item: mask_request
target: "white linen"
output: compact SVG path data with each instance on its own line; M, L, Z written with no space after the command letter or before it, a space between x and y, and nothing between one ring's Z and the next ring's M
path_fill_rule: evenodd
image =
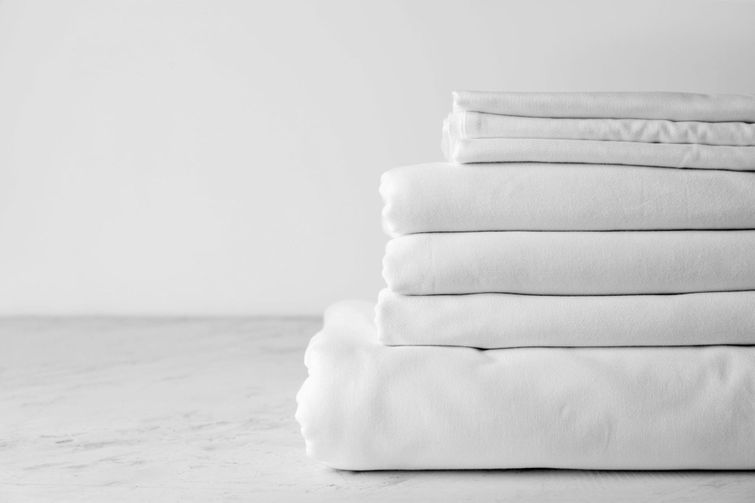
M721 292L665 295L575 296L547 296L492 293L488 294L404 296L385 289L380 294L376 309L376 324L379 341L388 345L431 345L497 348L539 346L673 346L727 344L755 344L755 291Z
M755 290L755 231L640 231L618 232L513 232L484 232L417 234L398 237L388 241L383 262L383 275L389 288L398 293L414 295L482 293L493 292L554 295L596 295L681 293L711 291Z
M543 93L509 92L459 91L453 93L453 111L470 111L517 116L563 118L612 118L661 119L677 121L733 122L755 122L755 95L707 94L664 92L623 92Z
M627 165L698 169L714 169L744 171L755 170L755 147L747 146L717 146L694 144L649 143L616 141L512 138L483 138L479 139L457 139L447 144L448 150L444 154L449 162L463 163L528 162L559 163L583 163Z
M476 138L538 138L619 141L658 143L670 143L743 146L755 146L755 124L739 122L721 122L677 121L645 119L581 119L508 116L475 112L457 112L450 114L444 122L444 135L454 140Z
M680 229L755 229L755 173L586 165L542 164L514 164L457 166L444 163L432 163L394 168L381 176L380 192L384 202L383 229L391 236L423 232L514 230L639 230Z
M755 348L716 346L697 348L525 348L482 351L470 348L388 347L376 341L372 304L355 302L333 305L325 314L325 328L311 340L304 359L310 373L297 396L297 416L309 455L330 467L352 470L405 469L466 469L542 467L588 469L755 469Z

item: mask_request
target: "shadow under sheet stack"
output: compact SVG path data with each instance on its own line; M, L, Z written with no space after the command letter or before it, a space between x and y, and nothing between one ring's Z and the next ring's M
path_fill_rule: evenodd
M676 93L515 93L455 92L453 112L445 122L443 144L448 163L407 166L383 174L384 226L392 238L386 249L383 273L388 288L381 292L377 306L358 302L339 303L326 312L324 329L312 339L305 356L310 375L298 395L298 416L309 454L329 466L350 470L514 468L539 467L586 469L755 469L755 346L755 249L755 172L755 127L755 96L707 95Z

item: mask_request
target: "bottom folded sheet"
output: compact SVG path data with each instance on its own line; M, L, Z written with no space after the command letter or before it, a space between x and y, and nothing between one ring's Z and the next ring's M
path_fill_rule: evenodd
M700 347L608 348L525 348L486 350L424 346L386 347L378 342L373 319L375 305L364 302L342 302L327 309L324 329L311 340L304 359L310 374L297 396L297 415L309 455L329 466L349 470L410 469L481 469L538 467L586 469L755 469L755 348L722 346Z

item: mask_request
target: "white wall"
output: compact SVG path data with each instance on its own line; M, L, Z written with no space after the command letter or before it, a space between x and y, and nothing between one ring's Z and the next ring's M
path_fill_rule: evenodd
M521 90L683 90L709 92L755 92L755 3L751 1L458 1L263 1L0 0L0 314L256 314L317 313L329 302L346 297L373 298L381 285L380 264L385 239L379 227L378 174L391 166L439 159L439 127L454 88Z

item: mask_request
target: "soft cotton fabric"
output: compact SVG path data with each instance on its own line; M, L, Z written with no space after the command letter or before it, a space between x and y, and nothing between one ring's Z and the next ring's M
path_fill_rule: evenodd
M471 111L516 116L562 118L580 118L655 119L679 121L733 122L755 122L755 95L677 93L673 92L621 92L545 93L458 91L453 93L454 111Z
M459 163L530 162L561 163L590 163L665 167L674 168L735 170L740 171L755 170L755 147L741 146L716 146L693 144L649 143L585 140L502 138L483 138L481 139L459 139L450 143L446 155L447 161Z
M755 292L721 292L666 295L578 296L547 296L492 293L488 294L404 296L385 289L380 294L376 308L376 324L379 340L386 345L429 345L501 348L540 346L550 347L613 346L673 346L727 344L755 345Z
M310 374L299 392L297 415L309 455L331 467L352 470L404 469L464 469L541 467L586 469L755 469L755 348L717 346L697 348L527 348L482 351L469 348L387 347L377 342L370 303L340 303L326 311L324 329L311 340L304 359Z
M755 231L638 231L634 232L485 232L418 234L397 237L388 242L383 262L383 275L390 289L398 293L416 295L482 293L493 292L551 295L595 295L683 293L713 291L755 290Z
M619 166L544 164L454 165L442 162L393 168L382 175L380 189L384 203L383 227L390 236L424 232L517 230L648 230L671 229L755 229L755 173L745 173L703 170L682 170Z
M665 143L743 146L755 146L755 124L739 122L712 122L635 119L581 119L508 116L475 112L452 112L444 122L444 137L451 140L482 138L537 138Z

